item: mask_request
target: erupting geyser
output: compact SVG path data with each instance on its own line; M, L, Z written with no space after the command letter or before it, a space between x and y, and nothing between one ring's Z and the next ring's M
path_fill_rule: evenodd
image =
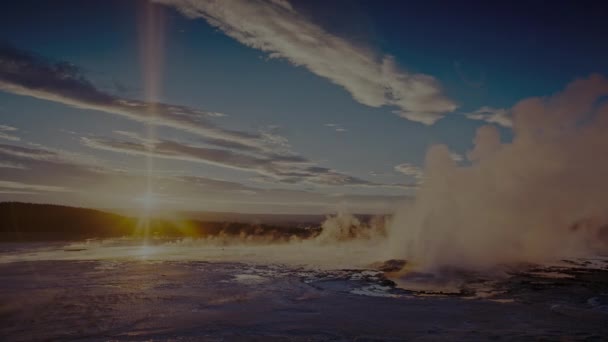
M596 254L606 250L608 243L608 124L608 80L600 75L592 75L588 78L574 81L561 92L547 98L529 98L518 103L511 111L513 119L513 140L507 143L501 142L500 132L493 126L483 126L477 131L473 150L468 153L469 166L459 166L451 158L448 148L442 145L431 147L427 154L425 183L418 192L415 202L395 215L390 231L390 257L408 259L419 267L430 269L446 266L484 268L503 263L524 262L538 262L549 259Z

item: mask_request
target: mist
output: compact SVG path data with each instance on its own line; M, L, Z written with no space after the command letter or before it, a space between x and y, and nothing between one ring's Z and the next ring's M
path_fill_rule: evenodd
M348 268L367 268L373 263L380 261L381 253L386 247L386 229L389 218L382 216L361 219L342 210L334 215L329 215L319 226L303 228L301 235L274 230L246 229L239 231L222 230L214 234L191 237L161 236L147 239L140 236L127 236L120 238L88 239L69 243L62 242L38 244L34 243L24 252L17 250L0 256L0 264L19 261L60 260L104 260L108 261L129 260L164 261L189 261L244 262L258 264L277 264L325 269Z
M467 156L467 165L458 165L450 156L450 149L444 145L432 146L427 152L425 163L425 181L418 191L414 203L397 211L388 233L388 258L400 258L408 260L414 267L433 271L445 267L484 269L498 265L525 262L541 262L554 259L586 256L606 252L608 235L608 80L599 74L576 80L562 91L548 97L538 97L522 100L512 108L513 136L511 142L504 142L498 129L493 125L480 126L473 141L474 146Z

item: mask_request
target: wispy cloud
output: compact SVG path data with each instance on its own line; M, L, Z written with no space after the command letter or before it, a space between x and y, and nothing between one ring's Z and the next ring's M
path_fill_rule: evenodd
M6 161L0 161L0 168L1 168L20 169L22 169L20 170L26 169L24 165L17 163Z
M42 191L45 192L66 192L71 191L63 187L47 185L33 184L28 184L19 182L11 181L0 181L0 191L6 191L4 190L15 191L38 192Z
M404 163L394 166L394 170L414 179L418 185L419 184L424 180L424 174L423 169L415 165L408 163Z
M0 155L3 155L5 157L12 157L28 159L41 160L52 160L59 157L57 153L44 149L37 149L19 146L4 144L0 144Z
M222 115L218 113L206 111L183 106L161 103L153 103L118 97L101 91L83 75L79 68L67 62L53 62L43 58L7 45L0 45L0 90L7 92L56 102L80 108L100 111L123 116L138 121L177 129L195 134L211 143L262 152L273 149L273 143L269 136L257 133L233 130L223 128L208 119Z
M65 151L47 148L33 144L27 147L4 144L0 144L0 158L4 167L0 167L0 179L7 181L21 182L27 184L38 184L42 180L50 186L60 186L67 189L77 190L87 185L98 183L103 186L115 176L120 176L115 171L92 158Z
M349 130L338 124L331 123L327 123L323 125L326 127L328 127L335 130L335 131L340 133L342 132L346 132Z
M445 95L438 80L431 76L409 72L399 67L393 56L380 54L329 32L296 11L287 0L252 1L244 0L225 1L221 0L155 0L156 2L173 6L190 18L202 18L242 44L266 52L270 58L282 58L297 66L303 66L313 73L325 78L347 90L355 100L367 106L378 107L386 105L396 107L395 113L407 119L427 124L432 124L456 108L456 104Z
M143 123L148 123L152 113L155 125L173 128L193 134L198 140L198 144L187 144L165 139L147 139L133 133L124 131L113 132L127 140L106 139L89 137L82 140L89 147L139 155L152 154L156 157L186 160L223 166L256 173L263 179L280 185L306 183L314 185L407 188L406 185L376 183L321 166L290 151L289 142L272 129L256 132L232 130L221 127L210 119L222 114L176 105L163 103L152 103L120 97L100 90L74 65L64 62L53 62L39 56L0 44L0 91L47 100L79 108L119 115ZM141 174L109 167L91 157L24 142L20 146L0 144L0 179L7 182L2 193L35 193L45 189L49 192L70 189L79 196L110 187L118 189L116 196L141 192L143 179ZM213 195L220 199L235 191L241 196L253 193L271 195L268 189L254 188L235 182L210 179L203 181L206 190L201 187L201 178L197 181L198 185L166 175L154 177L174 194L189 194L189 198L200 196L192 190L207 191L213 190ZM13 137L17 129L10 126L1 126L0 132ZM316 192L312 197L321 204L324 195ZM16 188L18 184L31 184L31 188ZM292 194L294 199L302 194L296 191ZM39 179L44 179L46 184L39 184ZM33 189L37 185L49 187ZM154 146L155 152L145 147Z
M211 148L187 143L163 139L150 140L142 138L135 133L121 132L122 135L131 137L136 140L121 140L93 137L83 137L82 141L84 145L92 148L134 155L146 155L161 158L181 160L208 164L257 173L261 176L260 180L290 184L301 183L308 183L318 185L331 185L377 187L403 187L398 184L381 184L354 177L326 167L315 166L314 163L302 157L277 154L268 154L263 157L257 157L228 150Z
M500 109L484 106L473 112L465 114L466 117L473 120L478 120L499 125L505 127L512 127L512 120L511 115L509 110L505 109Z
M152 141L140 142L91 137L82 137L83 144L91 148L136 155L148 155L162 158L173 159L197 162L202 162L218 166L247 170L263 166L272 161L238 153L229 150L212 148L175 142L175 141L157 139Z
M5 125L0 125L0 139L3 139L11 141L21 141L20 137L16 136L15 134L17 130L17 128L11 126Z
M272 129L255 133L225 129L220 127L205 118L209 116L217 116L217 113L210 113L182 106L159 103L151 103L121 98L100 91L84 77L77 67L66 63L53 63L28 53L4 46L0 48L0 90L39 98L87 109L91 109L121 115L140 122L147 122L153 112L155 124L174 128L195 134L207 145L214 145L220 148L187 144L166 140L149 141L134 133L121 131L114 132L136 141L117 140L94 138L83 138L84 144L90 147L117 152L201 162L249 171L254 171L281 183L293 183L306 182L323 185L384 186L394 186L374 183L327 168L316 166L310 161L291 152L288 141ZM33 153L43 153L32 157L51 159L57 157L46 150L37 150L13 148L9 153L20 154L24 157Z
M55 192L62 192L62 202L67 204L97 206L110 206L139 205L132 200L145 189L144 170L134 171L127 171L111 167L103 163L94 163L86 158L75 158L73 153L57 150L51 150L40 146L24 147L9 145L0 145L0 160L22 165L24 169L0 168L0 199L10 199L15 195L29 195L28 199L45 199L53 201L57 198ZM207 210L238 210L266 212L271 204L275 212L326 212L342 202L352 205L355 210L386 212L403 196L359 195L343 195L337 198L323 192L263 187L257 187L233 181L158 170L154 174L155 193L163 199L163 203L169 209L199 209L203 207ZM39 184L42 178L45 184Z

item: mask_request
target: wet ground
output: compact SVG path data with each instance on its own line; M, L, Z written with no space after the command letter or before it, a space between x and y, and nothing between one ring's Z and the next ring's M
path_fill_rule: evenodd
M409 282L416 291L399 288L379 268L323 270L282 265L188 261L104 260L94 261L59 260L55 261L17 261L0 263L0 341L78 340L107 341L394 341L486 340L603 341L608 338L608 270L604 261L580 261L563 262L556 266L518 268L502 278L484 277L478 274L462 274L458 283L451 282L451 290L421 290L414 286L426 282L442 283L441 277L413 273Z
M504 267L492 272L476 273L459 270L443 270L433 274L408 271L406 261L395 260L363 265L352 262L353 247L341 249L331 246L320 249L302 248L297 255L298 246L220 246L162 242L148 246L134 245L133 241L113 240L78 243L0 244L0 341L295 341L483 341L487 340L590 341L608 341L608 258L564 260L548 265L523 265ZM313 263L298 267L297 261L305 257L309 260L324 260L323 267ZM332 252L331 259L321 253Z

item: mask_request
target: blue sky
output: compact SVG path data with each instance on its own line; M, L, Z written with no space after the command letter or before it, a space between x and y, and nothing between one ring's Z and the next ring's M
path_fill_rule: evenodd
M446 144L459 164L465 165L476 129L485 124L497 125L505 141L511 139L510 108L523 98L552 95L573 80L595 73L608 74L608 46L602 42L607 30L601 21L607 11L590 3L528 4L495 4L381 1L195 1L163 0L153 4L146 1L99 1L7 2L0 16L0 42L4 45L0 57L0 122L9 138L0 139L5 167L0 167L0 199L116 207L136 206L143 196L153 196L158 203L174 209L269 212L327 212L343 206L362 212L387 212L400 200L413 195L423 178L425 153L432 144ZM149 99L145 62L152 57L160 61L158 94ZM167 120L155 125L153 137L146 128L146 103L161 102ZM204 128L195 132L175 121L182 117L175 107L196 124L200 118ZM114 106L117 101L136 101L137 119ZM151 55L141 46L144 36L163 45ZM141 29L150 14L162 19L162 25ZM153 188L147 188L149 159L153 160Z

